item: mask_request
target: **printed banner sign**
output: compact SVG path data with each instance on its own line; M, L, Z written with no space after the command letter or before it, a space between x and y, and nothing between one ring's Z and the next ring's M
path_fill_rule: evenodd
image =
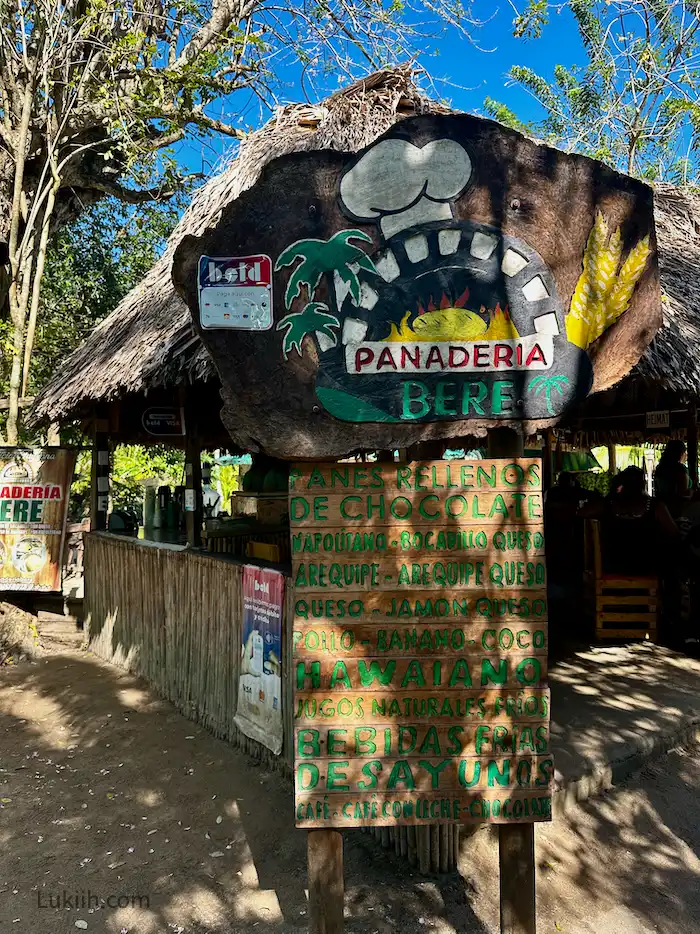
M293 640L295 751L295 818L299 828L433 823L528 822L551 820L551 789L555 767L549 749L550 700L547 685L547 609L540 460L506 459L402 464L294 465L290 477L290 509L295 607Z
M270 256L254 255L239 257L217 258L202 255L199 265L199 295L200 323L203 328L224 328L248 330L266 330L272 327L272 264Z
M246 564L243 574L243 619L241 661L238 691L238 702L235 722L242 732L265 746L278 756L282 752L283 730L281 701L282 631L282 614L284 590L284 576L278 572Z
M56 448L34 449L0 448L0 591L60 591L63 546L69 496L76 456L76 451Z

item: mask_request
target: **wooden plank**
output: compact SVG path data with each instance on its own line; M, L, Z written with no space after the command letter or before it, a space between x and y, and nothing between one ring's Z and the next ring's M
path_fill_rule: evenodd
M656 634L656 627L644 627L646 628L621 629L596 628L596 638L645 638L650 637L652 642Z
M447 494L454 491L488 490L507 491L523 488L537 491L541 485L541 463L539 458L508 458L476 461L413 461L409 464L397 463L313 465L295 464L290 474L290 492L295 493L302 491L314 493L320 492L342 494L360 491L385 491L403 493L414 491L443 491Z
M654 596L638 595L625 596L619 595L607 595L602 594L597 596L597 606L604 606L607 604L613 604L623 606L657 606L657 598Z
M542 493L516 490L501 493L483 492L454 493L442 499L437 492L378 493L368 492L344 494L290 493L289 505L291 529L342 524L365 531L373 524L388 525L397 529L435 525L483 527L511 525L535 526L540 529L543 519Z
M500 910L501 934L536 934L535 877L534 826L530 824L510 825L506 824L499 827Z
M489 727L472 724L434 725L430 722L413 724L408 723L340 726L326 726L295 728L294 743L300 760L311 756L314 761L352 757L371 758L378 754L406 759L434 756L490 756L496 754L527 754L546 751L550 736L548 723L533 725L532 721L522 721L500 726L497 733Z
M597 592L613 589L634 589L634 590L655 592L658 588L659 584L658 579L654 578L614 577L607 577L597 581L596 586Z
M539 622L547 619L546 590L528 591L526 595L511 589L473 590L467 594L454 589L445 594L436 594L432 591L411 588L396 594L359 590L333 594L317 593L297 597L295 604L295 627L302 620L307 622L326 621L336 625L339 619L352 624L371 621L380 624L406 622L410 619L429 621L443 620L474 621L509 621L519 619Z
M456 691L440 691L414 700L412 693L402 693L389 690L370 693L366 691L344 691L340 697L320 694L314 691L296 692L294 702L294 719L297 724L321 723L327 725L334 717L338 717L338 726L350 721L354 725L366 723L389 725L402 716L412 721L428 719L446 722L496 722L518 720L549 721L550 696L548 688L536 688L528 691L483 691L476 689Z
M548 654L547 622L531 623L516 620L512 626L488 622L471 623L465 626L445 625L434 622L417 625L393 625L385 629L369 623L353 624L351 628L339 625L310 625L306 620L298 620L294 626L292 640L294 657L323 657L329 654L341 659L359 652L376 657L410 651L417 656L430 655L452 655L463 650L475 651L475 646L489 657L521 652L536 656Z
M313 687L319 691L340 693L348 690L375 689L391 684L395 690L410 691L417 695L426 692L433 693L439 689L455 690L480 686L484 689L540 686L547 678L547 657L520 653L506 653L503 657L490 653L488 657L478 658L470 654L454 655L447 657L420 657L409 655L398 657L347 656L341 659L306 657L297 657L292 668L299 691ZM609 614L614 617L621 614Z
M528 523L527 527L503 525L485 528L474 528L471 523L463 526L436 522L428 527L415 528L404 523L391 525L372 524L371 528L348 527L347 523L339 525L325 525L321 528L294 529L291 534L291 549L293 554L307 555L314 554L346 556L378 552L394 552L408 556L429 554L481 554L493 552L504 555L517 555L542 556L545 552L543 523ZM213 532L209 537L216 539L217 532Z
M629 611L630 612L606 612L598 614L598 620L603 623L608 622L655 623L657 619L657 615L654 611L649 613Z
M438 822L455 824L539 822L551 820L551 786L538 789L523 790L497 789L475 790L463 789L448 796L441 793L414 794L403 792L372 795L352 794L330 796L310 793L298 797L296 804L296 826L305 829L330 826L348 828L365 826L386 827L401 825L415 825L417 830Z
M519 591L540 590L546 585L546 572L544 559L518 560L497 555L472 559L451 559L429 558L423 561L403 560L399 557L352 560L344 558L340 561L314 561L299 559L295 562L293 580L296 591L302 599L306 591L325 592L330 596L339 591L388 591L399 594L406 588L433 590L458 589L467 595L472 589L496 593L508 587Z
M343 934L344 928L343 910L344 906L344 886L342 836L340 832L330 829L310 830L307 837L307 850L309 897L309 934Z
M538 789L549 787L553 776L553 763L550 755L511 755L500 750L494 757L463 755L459 758L415 757L388 757L377 753L376 757L316 758L312 761L298 760L296 770L296 804L309 800L309 790L314 799L320 794L325 795L334 807L337 800L371 790L372 795L407 789L417 796L430 795L434 790L446 794L453 794L467 788L482 791L498 787L499 791L518 791L527 788Z

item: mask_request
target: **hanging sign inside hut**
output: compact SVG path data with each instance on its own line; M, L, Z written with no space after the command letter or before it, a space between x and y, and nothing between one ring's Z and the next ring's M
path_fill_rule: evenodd
M199 262L199 297L200 323L203 328L220 328L244 330L266 330L272 326L272 266L270 257L265 255L221 258L202 256Z
M524 459L397 464L294 465L290 475L290 511L295 599L293 646L296 823L300 828L406 824L541 821L550 819L553 761L549 749L549 695L547 687L547 614L540 461Z
M659 410L659 411L646 412L646 429L666 429L670 427L670 410Z
M142 419L143 428L148 434L161 437L172 436L183 436L185 432L184 412L182 408L166 406L148 408L143 414Z
M235 723L242 732L265 746L278 756L282 752L283 730L281 699L282 621L284 586L284 576L279 572L246 564L243 573L243 614L241 662Z
M497 124L467 115L417 117L401 121L359 154L305 153L274 160L254 186L225 208L219 225L198 238L184 238L175 257L174 279L187 301L223 380L224 421L235 440L287 457L340 455L353 449L404 446L431 436L427 423L441 422L441 437L482 433L498 424L527 421L528 431L554 424L571 405L616 382L634 365L660 325L660 299L651 189L588 159L540 146ZM275 280L274 327L264 335L232 335L212 330L196 312L206 278L223 274L208 256L225 244L262 250L273 259ZM259 409L280 414L260 425Z
M0 448L0 591L34 591L39 592L60 591L63 546L69 496L76 456L76 451L56 448L34 449Z

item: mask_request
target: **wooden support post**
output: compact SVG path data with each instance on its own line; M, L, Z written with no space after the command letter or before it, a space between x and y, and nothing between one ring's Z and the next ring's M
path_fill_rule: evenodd
M106 531L109 505L110 483L110 458L109 435L109 423L106 417L97 417L104 413L97 413L93 423L93 439L91 477L90 519L92 531Z
M344 934L344 887L342 835L340 831L330 829L308 830L307 842L309 905L309 934Z
M553 442L553 433L552 429L548 429L544 432L543 439L543 492L545 493L554 486L555 476L553 452L552 448Z
M614 443L608 443L609 465L609 471L611 478L617 474L616 453L616 447Z
M199 547L202 543L202 533L203 511L201 464L201 451L198 439L190 431L191 420L187 420L186 425L185 499L187 542L190 547Z
M534 824L499 824L499 857L501 934L536 934ZM500 428L488 431L488 451L490 457L512 457L523 456L523 436L508 428Z
M535 871L534 824L499 824L499 857L501 934L536 934Z
M697 413L697 408L693 405L688 408L687 439L687 464L693 491L698 491L698 436Z

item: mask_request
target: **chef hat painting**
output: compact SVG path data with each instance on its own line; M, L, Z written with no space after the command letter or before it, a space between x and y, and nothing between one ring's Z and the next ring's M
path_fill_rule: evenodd
M411 226L437 221L450 221L453 217L451 203L464 192L472 176L472 162L466 149L454 140L440 138L420 147L401 139L385 139L367 150L344 174L340 183L340 199L347 214L359 221L378 221L383 234L387 239Z

